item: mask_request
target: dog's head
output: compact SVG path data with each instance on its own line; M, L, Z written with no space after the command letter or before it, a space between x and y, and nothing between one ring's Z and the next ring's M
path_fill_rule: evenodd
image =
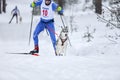
M68 28L66 27L62 29L60 36L61 39L66 39L68 36Z

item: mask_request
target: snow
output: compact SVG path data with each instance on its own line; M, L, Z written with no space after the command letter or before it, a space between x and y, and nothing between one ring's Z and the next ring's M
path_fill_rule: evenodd
M79 79L86 80L118 80L120 79L119 74L120 74L119 67L120 67L119 62L119 57L110 57L108 56L107 58L102 56L102 57L95 56L93 57L74 57L76 56L70 57L50 57L35 57L31 56L17 55L19 56L15 55L7 54L8 55L4 55L4 56L0 62L1 63L0 70L0 80L10 80L8 79L15 80L35 80L41 80L39 79L46 80L66 80L81 80Z
M29 38L29 34L31 18L31 10L32 10L29 6L32 0L20 0L19 2L16 0L8 0L7 7L7 13L5 14L0 15L0 80L120 80L120 54L119 50L120 44L119 40L114 43L108 40L105 36L108 34L113 34L113 32L119 33L119 30L116 29L112 30L108 29L110 28L105 27L105 24L97 20L97 15L90 11L86 12L79 11L78 13L72 15L75 15L73 22L74 25L78 28L77 32L69 33L70 43L71 41L72 46L68 45L67 51L67 55L65 56L55 56L49 36L47 35L45 31L40 34L39 39L40 53L39 51L40 56L25 55L19 54L14 54L17 53L28 52L33 49L33 41L31 37L31 43L32 44L28 45ZM14 19L11 24L8 24L9 20L10 20L11 16L10 14L15 5L18 5L19 10L20 8L21 15L23 19L22 23L16 24ZM90 28L90 32L92 32L95 27L96 31L95 33L93 33L94 38L90 41L92 42L87 42L87 39L83 37L87 30L86 26ZM60 17L56 13L55 18L56 34L57 32L58 34L61 29L60 27L62 24ZM69 22L71 14L69 14L69 10L65 10L65 23L69 26L70 26L70 22ZM33 32L39 20L39 16L34 16L33 27L32 32Z

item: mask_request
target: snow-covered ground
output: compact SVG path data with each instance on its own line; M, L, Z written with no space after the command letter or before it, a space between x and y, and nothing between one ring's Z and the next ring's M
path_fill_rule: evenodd
M120 42L114 43L109 40L104 35L111 34L114 32L120 32L117 29L111 30L109 28L105 27L105 24L97 20L97 16L92 12L83 12L79 11L78 13L72 15L75 15L73 23L78 28L77 32L69 33L70 41L72 45L72 46L68 45L67 51L67 55L59 57L55 56L49 36L47 35L45 31L40 34L39 39L40 53L39 51L40 56L35 57L30 55L26 55L14 54L17 53L24 52L28 52L33 49L33 41L31 38L31 43L32 44L28 45L29 38L29 34L31 17L31 10L32 10L29 5L30 4L32 0L20 0L19 2L16 0L8 0L7 7L7 13L5 14L0 15L0 80L120 80L120 51L119 53ZM12 23L8 24L9 21L11 17L10 13L16 4L20 10L23 19L22 23L16 24L14 19ZM85 38L83 38L84 34L87 30L87 25L90 29L91 33L95 27L96 31L93 35L94 37L91 42L85 42L88 40ZM55 18L56 33L59 33L60 29L61 24L62 25L60 17L56 13ZM66 24L70 27L69 16L71 15L69 10L65 10L65 20ZM33 31L39 20L39 15L38 17L34 17L33 27ZM74 10L78 10L80 9L76 9Z

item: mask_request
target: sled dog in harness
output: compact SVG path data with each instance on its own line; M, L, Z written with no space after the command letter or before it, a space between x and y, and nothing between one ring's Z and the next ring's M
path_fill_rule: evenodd
M61 31L56 43L56 52L57 56L65 56L66 54L66 50L68 42L68 29L69 28L65 27L61 29L63 30Z

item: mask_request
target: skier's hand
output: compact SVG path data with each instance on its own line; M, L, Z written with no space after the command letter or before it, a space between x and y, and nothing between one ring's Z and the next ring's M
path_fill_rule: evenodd
M64 10L58 12L59 15L63 15L63 11Z
M57 10L59 15L63 15L63 11L62 7L58 6Z
M30 6L33 8L36 6L35 2L32 2Z

